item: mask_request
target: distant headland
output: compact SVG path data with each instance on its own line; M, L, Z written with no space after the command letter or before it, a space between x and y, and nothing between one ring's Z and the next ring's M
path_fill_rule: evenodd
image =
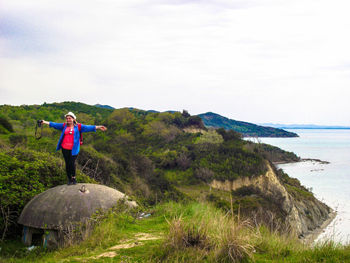
M265 123L261 123L260 125L272 127L282 129L350 129L350 126L339 126L323 125L305 124L283 124Z
M233 130L240 133L245 137L299 137L298 134L292 132L286 131L281 128L267 125L262 126L251 123L230 119L212 112L208 112L196 115L202 119L204 125L208 128L223 128L227 130ZM114 109L114 108L108 105L103 105L97 104L93 106L95 106L103 108ZM151 110L146 111L149 112L156 113L159 111ZM177 111L170 110L165 112L173 113ZM128 108L131 110L134 108Z

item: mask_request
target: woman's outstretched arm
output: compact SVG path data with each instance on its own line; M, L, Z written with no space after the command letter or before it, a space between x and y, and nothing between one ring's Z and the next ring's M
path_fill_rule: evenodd
M96 125L96 129L98 129L102 131L106 131L108 129L104 126L100 125Z
M50 122L43 120L42 119L42 124L44 124L49 125L49 126L59 130L63 130L64 126L63 123L58 123Z
M108 129L104 126L98 125L87 125L81 124L81 132L96 132L96 130L106 131Z

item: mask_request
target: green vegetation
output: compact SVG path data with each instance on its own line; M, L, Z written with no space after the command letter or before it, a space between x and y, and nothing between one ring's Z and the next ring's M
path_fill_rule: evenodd
M1 262L101 262L348 262L350 258L350 247L337 245L331 242L319 243L312 247L303 244L295 238L287 234L280 234L261 225L256 225L251 221L241 219L237 214L224 212L207 203L190 202L185 204L181 203L168 202L154 207L150 212L152 216L138 220L139 211L125 209L113 210L96 218L98 222L89 237L79 243L73 242L68 246L52 251L38 247L30 252L18 242L10 241L2 244L1 257Z
M248 149L252 150L257 153L261 154L264 158L274 163L286 163L297 162L301 161L301 158L296 155L295 153L286 151L274 146L268 144L260 143L254 143L250 142L245 145L245 148Z
M288 132L282 129L267 127L245 122L233 120L211 112L200 114L198 115L203 121L206 127L221 128L227 129L227 130L231 129L237 132L241 133L245 136L250 137L298 137L297 133Z
M3 149L0 153L0 198L1 202L0 207L0 227L2 235L0 240L4 240L5 236L14 236L21 232L21 227L16 224L17 219L25 204L31 200L36 195L54 186L66 183L66 177L62 160L47 153L43 153L19 147L14 149ZM78 176L79 181L94 182L94 180L83 174L79 173Z
M244 187L231 192L213 189L208 185L215 179L220 181L231 180L243 177L250 178L267 172L269 160L295 158L290 154L271 147L242 140L240 133L222 128L216 130L205 128L201 119L186 112L151 112L135 109L110 109L72 102L50 104L13 106L5 105L0 106L0 232L2 240L0 254L6 262L39 262L78 261L82 258L87 261L142 262L146 259L152 262L216 262L231 262L235 260L251 261L255 259L274 260L287 254L285 247L279 247L274 250L265 245L269 238L278 240L282 238L274 230L283 231L282 222L285 215L281 210L282 204L253 187ZM18 243L22 229L16 222L23 207L31 198L51 187L66 183L63 159L60 152L55 151L60 132L45 126L42 131L42 139L36 140L34 136L36 121L40 119L57 122L64 122L64 114L72 110L82 124L103 125L109 128L106 132L84 133L84 143L77 159L78 181L101 183L120 190L138 202L141 208L152 213L151 218L136 220L137 211L110 211L107 215L99 217L91 236L80 243L53 251L39 249L29 252ZM311 192L281 171L276 171L279 179L294 198L304 201L314 198ZM143 243L129 248L108 250L111 246L135 242ZM139 233L146 233L158 238L138 241ZM115 252L113 259L97 257L106 252ZM241 223L254 215L255 225ZM331 248L340 253L346 251L331 244ZM288 255L300 255L293 247ZM269 221L267 230L261 225ZM286 241L283 246L292 246ZM274 214L274 223L270 222Z
M297 200L307 199L311 200L315 200L315 198L312 193L310 188L308 189L300 184L300 182L298 179L289 177L286 173L284 173L282 169L280 169L276 171L276 173L284 184L290 194Z
M0 117L0 134L6 134L12 132L13 132L13 128L9 121L5 118L1 116Z
M60 132L45 126L42 131L42 139L38 140L34 138L36 119L43 119L56 122L63 122L65 113L72 110L83 124L103 124L109 128L106 132L89 133L84 135L84 144L77 160L79 178L84 181L92 180L119 189L145 205L153 205L160 201L171 200L187 200L188 196L176 188L176 185L192 185L217 179L222 180L262 174L266 171L265 160L258 154L242 148L245 143L238 134L223 130L218 131L212 130L206 131L200 117L192 116L187 112L159 113L126 108L114 110L70 102L48 104L14 106L4 105L0 106L1 121L8 132L0 135L0 155L3 159L2 166L0 195L10 199L12 204L3 203L4 212L0 215L0 231L3 237L20 235L20 227L13 227L24 204L37 194L49 188L65 182L64 166L60 152L54 152ZM202 131L195 133L187 133L182 130L189 127ZM4 219L11 213L11 224ZM11 195L19 195L14 199ZM8 232L11 226L12 232Z

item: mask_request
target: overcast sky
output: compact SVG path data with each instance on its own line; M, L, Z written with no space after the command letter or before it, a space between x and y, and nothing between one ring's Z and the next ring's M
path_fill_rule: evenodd
M101 1L75 0L52 1L48 0L0 0L0 104L22 105L69 101L77 101L89 104L107 104L116 108L133 107L148 110L187 110L192 114L212 111L233 119L259 123L304 123L350 125L350 14L350 1L342 0L220 0L195 0L191 1L179 0L158 1L132 0L105 0Z

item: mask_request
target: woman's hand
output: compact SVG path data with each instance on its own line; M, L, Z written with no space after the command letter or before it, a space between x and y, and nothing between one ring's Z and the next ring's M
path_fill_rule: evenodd
M42 123L48 125L50 124L50 122L43 120L42 119Z
M106 131L108 129L104 126L96 126L96 129L98 129L102 131Z

